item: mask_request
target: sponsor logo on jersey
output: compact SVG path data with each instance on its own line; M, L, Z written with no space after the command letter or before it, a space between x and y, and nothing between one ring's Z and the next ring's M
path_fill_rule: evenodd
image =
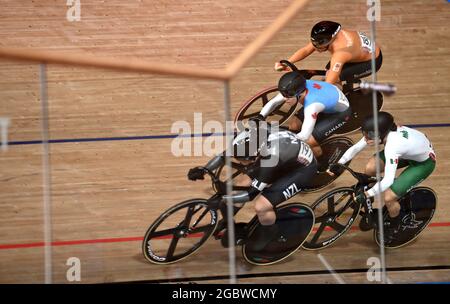
M300 192L300 189L298 189L295 183L294 183L289 186L283 191L283 195L284 195L286 200L290 198L299 192Z

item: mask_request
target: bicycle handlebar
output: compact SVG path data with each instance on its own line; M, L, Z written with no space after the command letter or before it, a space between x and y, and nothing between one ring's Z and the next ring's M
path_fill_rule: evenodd
M363 173L356 172L347 166L343 164L336 163L331 165L331 166L335 166L340 167L344 169L350 173L354 178L358 180L359 183L363 185L367 185L371 183L377 182L376 178L369 176Z
M287 60L280 60L280 63L291 68L292 71L298 71L301 75L307 79L309 79L313 77L314 76L324 76L326 75L326 71L324 70L299 70L294 64Z

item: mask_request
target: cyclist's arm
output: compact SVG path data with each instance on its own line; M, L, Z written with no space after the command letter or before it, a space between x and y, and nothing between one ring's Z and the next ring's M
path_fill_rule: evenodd
M249 190L236 193L230 196L223 196L224 200L231 197L233 203L243 203L251 201L259 195L268 185L272 183L272 179L275 174L277 170L277 166L260 166L257 171L256 177L254 177ZM269 155L265 158L270 157Z
M348 52L344 51L339 51L335 53L334 53L330 61L330 68L327 72L325 81L332 84L338 83L340 80L340 75L342 71L342 69L345 63L350 61L352 58L352 54Z
M297 134L297 136L300 140L307 141L311 135L315 126L317 118L318 113L322 112L325 108L323 104L317 102L310 104L304 108L304 120L302 124L302 128L300 133Z
M351 160L352 159L367 146L367 144L364 138L363 136L363 138L347 150L344 154L339 160L338 163L340 164L344 164Z
M397 170L398 162L400 154L386 145L385 148L385 157L386 161L384 171L384 176L382 180L374 185L372 188L367 191L367 196L372 197L379 193L386 191L394 182L396 170Z
M241 191L232 195L224 195L223 197L223 201L227 201L230 197L232 201L234 203L245 203L251 201L258 196L261 192L267 185L267 184L257 180L258 179L254 179L250 188L246 191Z
M273 110L274 112L274 109L286 101L286 98L280 93L279 93L269 101L263 108L260 112L261 115L265 118L272 113Z
M205 166L208 170L212 171L225 164L225 152L221 154L216 156L209 161Z
M312 54L315 50L315 49L311 42L308 43L308 44L294 53L288 60L292 63L294 63L302 60Z

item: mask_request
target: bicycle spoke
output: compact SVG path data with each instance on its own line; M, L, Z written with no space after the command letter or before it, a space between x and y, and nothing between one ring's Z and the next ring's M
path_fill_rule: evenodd
M213 225L208 224L208 225L197 227L191 230L190 233L191 234L193 234L207 231L212 228L210 227Z
M255 117L261 112L254 112L252 113L243 115L241 118L241 119L245 119L253 117Z
M183 222L183 226L189 227L189 225L191 221L193 215L201 209L195 210L194 209L195 206L190 206L187 211L186 216Z
M174 228L172 228L159 231L151 233L150 236L150 238L156 238L165 236L169 235L173 235L180 230L182 229L178 227Z
M319 217L318 216L315 220L316 223L322 223L327 220L328 220L329 216L328 217L326 213L325 215L323 215Z
M334 200L334 196L330 196L327 200L328 211L329 215L331 215L335 213L335 209L334 208L335 204Z
M323 222L318 229L313 238L310 242L311 243L316 243L318 239L323 232L326 226L327 226L326 223Z
M335 231L340 232L344 230L345 228L345 226L341 224L336 222L336 221L333 222L328 225L335 230Z
M174 236L174 237L171 242L166 256L167 260L170 260L172 258L175 251L176 246L178 242L179 238L178 236Z
M205 209L198 219L196 220L192 226L192 228L195 228L196 226L204 217L209 211L208 209Z
M339 217L343 213L349 208L353 208L351 209L355 210L355 204L353 204L353 199L350 197L346 204L341 209L337 211L337 217Z
M276 110L272 113L282 116L284 116L289 113L280 110Z

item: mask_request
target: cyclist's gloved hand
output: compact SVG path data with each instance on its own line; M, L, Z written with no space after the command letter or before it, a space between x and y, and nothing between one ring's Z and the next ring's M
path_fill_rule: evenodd
M355 198L356 202L361 203L359 204L364 204L366 202L367 198L365 194L363 189L359 190L355 193Z
M338 175L341 174L343 169L336 163L331 163L333 164L329 164L328 170L326 170L334 174L334 175Z
M204 180L204 175L206 174L206 170L202 167L194 167L196 168L191 168L188 173L188 179L194 181L199 179Z

